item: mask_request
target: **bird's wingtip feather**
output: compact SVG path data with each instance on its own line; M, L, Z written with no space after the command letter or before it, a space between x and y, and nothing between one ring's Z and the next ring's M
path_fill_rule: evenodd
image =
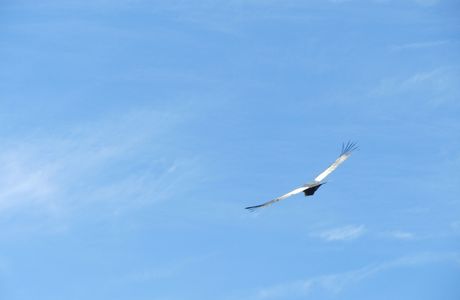
M251 212L253 212L259 208L263 206L261 205L255 205L257 206L253 206L245 207L245 209Z
M341 155L348 154L359 149L356 142L350 141L349 141L345 144L346 143L342 143L342 148Z

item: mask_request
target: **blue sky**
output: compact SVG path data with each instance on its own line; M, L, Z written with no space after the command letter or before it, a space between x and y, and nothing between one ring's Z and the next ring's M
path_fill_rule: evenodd
M460 272L460 44L459 3L447 0L225 1L78 1L5 1L0 4L0 227L0 299L133 299L137 300L218 299L458 299ZM361 148L330 177L327 184L312 197L295 196L254 214L242 208L269 200L313 179L338 156L342 141L357 140Z

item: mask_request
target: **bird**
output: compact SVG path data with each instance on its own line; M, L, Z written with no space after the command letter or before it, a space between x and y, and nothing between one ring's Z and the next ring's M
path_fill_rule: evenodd
M250 211L254 211L260 208L266 207L280 201L292 196L303 192L307 196L312 196L322 185L326 183L324 179L328 176L341 164L350 157L351 153L358 149L357 144L351 141L342 144L342 149L340 154L338 158L326 169L316 177L315 177L313 181L305 184L281 196L267 202L258 205L246 207L244 208Z

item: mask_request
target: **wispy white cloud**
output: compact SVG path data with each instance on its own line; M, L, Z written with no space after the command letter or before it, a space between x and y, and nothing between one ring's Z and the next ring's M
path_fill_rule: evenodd
M387 232L389 233L387 235L392 238L400 240L412 240L416 238L415 234L410 232L398 230L394 230L396 231Z
M51 178L55 175L55 171L52 165L38 163L31 158L25 157L18 153L7 151L0 154L0 212L7 209L26 203L32 204L36 207L44 207L48 210L53 208L54 204L50 197L56 192L57 187Z
M457 100L460 95L460 89L459 85L460 79L460 73L457 67L447 67L445 68L438 68L431 70L418 72L406 78L398 78L396 77L383 79L376 88L371 91L371 96L391 96L401 94L418 96L417 99L433 106L441 105L445 103L452 103Z
M402 44L400 45L394 45L389 47L390 50L394 51L398 51L416 49L421 49L435 47L450 44L454 41L448 40L438 40L436 41L418 42Z
M314 233L313 236L316 236L327 241L338 241L353 240L358 238L365 233L365 225L349 225L341 227L325 230L318 233Z
M8 142L0 154L0 214L36 211L52 215L67 212L82 206L98 204L104 205L115 212L127 205L140 205L170 198L179 190L187 189L188 181L197 175L198 163L195 158L174 155L173 147L162 141L174 142L174 129L187 117L182 115L148 110L139 110L105 118L105 119L78 125L64 133L51 135L43 134L25 137L16 137Z
M338 294L348 287L352 285L356 284L380 273L394 269L417 266L436 263L452 263L456 265L460 265L460 253L454 252L448 253L423 253L410 256L405 256L394 260L373 264L357 269L346 272L334 274L322 275L316 277L279 284L260 289L250 298L263 299L283 299L302 296L307 298L314 291L318 290L334 294Z

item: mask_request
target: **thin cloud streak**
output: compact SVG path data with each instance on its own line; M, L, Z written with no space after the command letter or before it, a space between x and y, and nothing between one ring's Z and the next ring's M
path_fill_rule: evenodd
M417 99L417 106L422 101L431 106L437 106L449 103L455 104L460 94L460 90L458 87L460 80L460 73L458 67L452 66L450 67L441 67L426 71L421 71L404 78L395 77L382 79L375 89L371 89L370 96L379 97L385 97L397 95L405 95L407 99L411 96Z
M342 226L344 227L335 228L327 230L314 234L312 235L318 237L326 241L344 241L357 239L365 233L365 225L361 225L357 226L355 225Z
M414 267L429 264L442 263L449 262L454 264L460 266L460 253L455 252L449 253L423 253L410 256L406 256L393 260L376 264L372 264L358 269L336 274L323 275L303 280L299 280L261 289L251 298L262 299L284 299L289 297L310 296L313 291L318 290L337 295L349 286L356 284L380 273L394 269L409 267Z
M13 151L7 151L0 154L0 212L25 203L36 204L33 206L41 206L50 209L55 206L50 198L56 191L57 187L53 181L54 171L53 166L45 164L40 165L18 153L13 153Z
M390 46L389 50L393 51L397 51L417 49L421 49L435 47L450 44L454 42L450 40L440 40L436 41L422 42L409 43L398 45Z
M81 125L65 135L53 136L37 136L10 141L8 148L0 152L0 214L7 214L19 209L23 211L38 210L47 214L65 213L79 207L96 203L108 203L115 208L121 206L129 199L130 205L138 205L146 202L150 203L171 197L175 191L174 187L178 185L186 189L187 181L196 176L198 168L198 161L190 157L175 157L168 147L158 146L154 141L162 139L171 134L179 122L179 117L172 114L153 111L137 111L95 122Z
M395 231L389 232L388 235L392 238L400 240L412 240L416 238L416 237L413 233L404 231L397 230Z

